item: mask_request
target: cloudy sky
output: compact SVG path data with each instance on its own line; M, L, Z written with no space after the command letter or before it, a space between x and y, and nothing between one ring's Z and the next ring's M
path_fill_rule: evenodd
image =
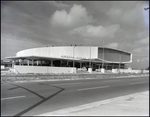
M129 64L134 68L144 68L149 66L149 10L145 11L144 8L149 6L149 2L143 1L69 1L42 1L35 2L37 1L1 1L1 59L10 56L15 56L18 51L25 49L37 47L49 46L53 45L58 46L68 46L72 44L82 45L89 46L91 42L91 46L103 46L102 40L104 40L104 46L119 49L133 53L133 63Z

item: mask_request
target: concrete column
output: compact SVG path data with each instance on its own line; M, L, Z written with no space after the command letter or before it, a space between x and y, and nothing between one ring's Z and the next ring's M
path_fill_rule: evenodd
M18 60L15 61L18 63Z
M21 59L19 59L19 65L21 65Z
M82 62L80 62L80 69L82 66Z
M69 62L67 60L67 67L69 67Z
M14 65L16 65L16 60L14 60ZM13 67L14 67L14 66L13 65Z
M44 61L41 61L43 66L44 62Z
M29 67L29 64L30 60L27 60L27 63Z
M21 58L21 67L23 64L23 60Z
M99 70L100 68L100 63L99 65Z
M107 62L106 64L106 71L107 69Z
M12 68L13 68L15 63L13 59L12 64Z
M14 65L16 65L16 60L14 60Z
M85 64L86 68L87 66L87 61Z
M51 66L53 66L53 60L51 60Z
M61 66L63 61L61 59L60 62L60 66Z
M37 65L39 65L39 61L37 59Z
M33 58L32 60L32 67L33 65Z
M74 60L73 67L75 67L75 62Z
M24 65L24 58L22 61L22 65Z

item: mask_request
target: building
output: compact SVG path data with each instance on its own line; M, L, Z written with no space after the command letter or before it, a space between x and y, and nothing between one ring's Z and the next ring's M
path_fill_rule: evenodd
M9 67L12 67L12 63L9 61L5 61L1 60L1 69L5 69Z
M87 46L55 46L51 47L45 47L28 49L20 51L13 57L6 57L6 58L11 60L13 64L12 66L16 69L18 70L26 68L28 73L30 68L31 72L34 70L32 70L34 67L35 71L33 72L41 72L40 70L44 69L44 67L49 70L45 73L72 73L76 73L76 69L86 67L87 69L92 68L93 72L95 69L99 69L103 68L107 70L118 69L120 68L123 69L125 68L125 64L133 62L132 61L132 54L128 52L117 49L99 47L91 46L93 47ZM65 69L67 69L67 72L61 72ZM25 73L26 72L25 70L21 71L21 72ZM38 68L38 70L35 69Z

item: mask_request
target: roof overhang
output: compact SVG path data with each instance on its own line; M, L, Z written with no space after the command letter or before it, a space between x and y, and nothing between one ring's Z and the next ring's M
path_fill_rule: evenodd
M63 58L58 58L50 57L36 56L22 56L20 57L14 56L10 57L6 57L6 59L16 60L21 59L33 60L31 59L35 60L56 60L65 59Z
M14 56L10 57L6 57L6 59L15 60L22 59L26 60L24 59L31 60L64 60L73 61L73 58L58 58L50 57L36 56L22 56L20 57ZM74 58L74 61L83 62L91 62L89 61L93 62L102 63L102 62L107 63L120 63L118 62L112 61L108 61L98 58L84 59L78 59ZM130 61L126 61L128 62L119 62L122 63L130 63Z

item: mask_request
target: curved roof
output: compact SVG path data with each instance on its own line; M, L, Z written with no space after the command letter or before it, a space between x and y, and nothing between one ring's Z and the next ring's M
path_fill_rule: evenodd
M104 48L113 50L117 50L118 51L127 53L132 54L131 52L127 52L127 51L115 48L106 47L100 46L90 46L93 47ZM24 49L27 50L36 49L43 48L56 47L75 47L73 46L49 46L45 47L38 47L34 48ZM77 47L91 47L89 46L74 46ZM23 51L24 51L24 50L20 50ZM20 51L19 50L19 52L20 52Z
M128 52L118 49L111 48L107 47L93 46L89 47L91 46L53 46L51 47L43 47L27 49L17 52L16 56L12 57L5 57L8 59L34 59L32 58L41 59L54 59L71 60L73 59L77 61L79 60L82 61L87 61L91 59L96 62L97 61L99 62L102 61L110 63L115 61L102 60L104 59L98 58L98 50L99 48L103 48L112 50L119 51L123 53L127 53L131 55L131 57L132 59L132 54ZM127 63L131 62L131 59L129 61L125 61L121 63ZM116 63L118 63L117 61Z

